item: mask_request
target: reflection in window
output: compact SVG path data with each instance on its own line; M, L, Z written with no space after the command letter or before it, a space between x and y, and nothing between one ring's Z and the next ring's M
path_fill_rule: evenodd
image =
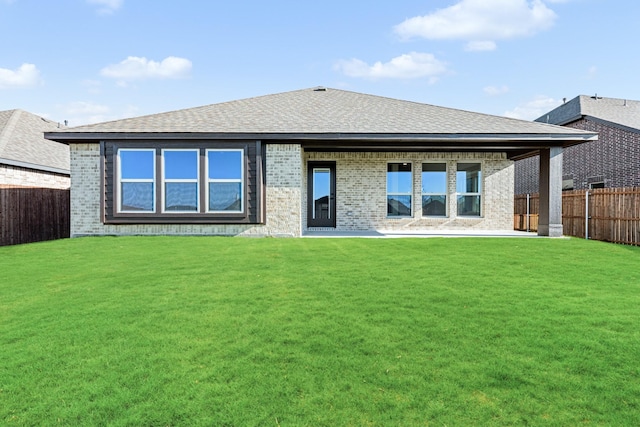
M387 216L394 217L411 216L412 194L413 183L412 178L411 163L389 163L387 173Z
M457 168L456 181L457 203L458 216L481 216L481 165L478 163L458 163Z
M312 176L313 182L313 204L312 219L330 219L331 206L330 193L330 184L331 172L329 168L314 168Z
M422 165L422 216L446 216L447 208L447 175L445 163L426 163Z
M242 212L244 208L243 201L243 150L207 150L208 205L208 211Z
M119 212L153 212L155 207L154 189L155 175L155 150L145 149L123 149L118 151L119 177Z
M198 160L200 151L191 149L192 150L163 150L163 173L164 191L163 195L164 203L164 211L171 212L198 212L198 185L199 167Z

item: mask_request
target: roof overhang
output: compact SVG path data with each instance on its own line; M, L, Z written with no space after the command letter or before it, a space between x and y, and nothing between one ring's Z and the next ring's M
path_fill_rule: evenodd
M57 174L69 176L70 174L70 170L53 167L14 160L10 159L0 158L0 164L28 169Z
M272 142L283 143L300 143L306 150L317 151L442 151L499 151L506 152L510 158L522 158L535 155L540 149L552 147L567 147L589 141L597 140L597 133L589 133L582 131L574 133L538 134L399 134L343 133L210 133L134 132L103 133L72 132L46 132L45 138L66 144L75 143L98 143L102 141L163 141L224 140L228 141L239 140L260 140L266 143Z

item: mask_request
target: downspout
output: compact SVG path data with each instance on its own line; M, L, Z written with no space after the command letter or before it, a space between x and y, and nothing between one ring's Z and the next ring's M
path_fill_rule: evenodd
M585 239L589 239L589 190L586 190L585 197Z
M527 193L527 198L526 217L526 231L529 232L530 232L530 195L531 194Z

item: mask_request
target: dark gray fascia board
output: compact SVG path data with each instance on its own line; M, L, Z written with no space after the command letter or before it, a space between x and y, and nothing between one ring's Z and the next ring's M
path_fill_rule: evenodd
M266 142L273 140L281 142L324 141L331 142L354 141L383 142L393 141L404 142L428 142L495 143L499 141L511 142L522 141L579 143L597 139L597 133L566 134L562 133L558 134L379 134L311 133L235 133L231 134L223 133L150 133L146 132L134 133L86 133L46 132L45 138L63 143L98 143L103 140L196 140L200 139L219 140L262 140Z
M640 133L640 129L635 128L627 126L614 122L606 120L596 117L586 115L588 116L584 116L584 118L594 122L600 123L605 125L633 133Z
M29 169L59 174L69 176L70 174L70 170L61 169L53 167L46 166L34 164L26 162L18 161L10 159L0 158L0 164Z
M544 115L539 118L535 120L535 122L560 126L564 126L569 123L571 123L580 119L583 118L583 115L579 114L577 115L556 123L554 122L550 122L546 121L546 116L548 115Z
M640 133L640 129L627 126L608 120L600 118L595 116L587 115L582 115L580 114L570 118L561 122L557 123L549 123L555 125L564 126L570 123L572 123L581 119L589 120L595 122L603 124L608 126L613 127L626 131L634 133ZM544 116L535 121L542 123L548 123L542 120Z

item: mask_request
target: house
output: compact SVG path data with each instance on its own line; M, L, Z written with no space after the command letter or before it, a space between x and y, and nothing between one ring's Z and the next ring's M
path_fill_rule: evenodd
M599 133L598 141L592 141L569 147L565 151L563 157L563 190L596 188L635 187L640 186L640 101L580 95L537 119L537 122L553 124ZM538 193L539 168L537 157L531 157L515 163L516 179L516 194Z
M25 111L14 109L15 110L0 111L0 185L21 186L66 189L70 187L70 170L69 149L67 145L52 141L44 138L44 132L61 130L58 124Z
M562 235L561 210L562 148L598 138L596 133L321 87L317 87L141 117L48 132L46 138L71 145L71 235L178 234L300 236L310 231L325 230L348 231L369 230L388 231L471 230L513 230L514 180L513 159L541 153L542 179L548 189L543 195L540 235Z

